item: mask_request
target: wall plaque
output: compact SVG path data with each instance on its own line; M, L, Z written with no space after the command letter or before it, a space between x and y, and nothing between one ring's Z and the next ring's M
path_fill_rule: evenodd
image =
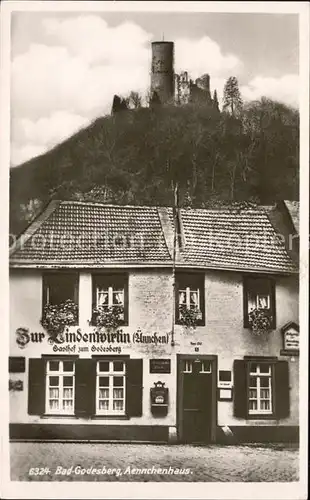
M150 359L150 373L171 373L171 360L169 359L158 358L156 359Z
M299 355L299 338L300 337L299 330L299 326L293 322L288 322L281 330L283 337L283 348L280 352L281 355Z
M25 371L25 358L23 357L9 357L9 372L12 373L24 373Z

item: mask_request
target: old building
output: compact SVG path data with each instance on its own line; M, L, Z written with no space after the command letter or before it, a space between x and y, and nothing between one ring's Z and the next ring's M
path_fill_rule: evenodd
M155 100L158 103L167 104L167 103L180 105L187 104L191 102L199 102L208 104L218 109L218 105L217 98L211 98L210 87L210 78L209 74L205 74L193 81L190 77L187 71L183 71L178 74L174 72L174 43L170 41L157 41L152 43L151 83L151 102ZM154 100L154 93L156 98Z
M237 209L182 209L175 211L166 207L115 206L82 202L53 201L17 240L10 253L10 439L105 439L176 442L288 441L298 439L298 348L299 344L298 291L298 269L263 208Z
M211 106L217 107L218 103L215 103L211 97L210 86L210 77L207 73L194 81L190 78L188 72L184 71L179 74L174 74L175 82L174 88L175 90L175 103L179 105L197 102L207 104Z

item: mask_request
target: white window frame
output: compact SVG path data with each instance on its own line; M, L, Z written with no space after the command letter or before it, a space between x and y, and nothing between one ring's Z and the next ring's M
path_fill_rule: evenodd
M66 360L52 359L46 361L46 395L45 402L46 414L65 415L74 415L75 407L75 364L74 360ZM72 390L72 398L64 398L63 393L65 388L64 383L64 376L72 377L73 381ZM58 377L59 381L58 386L49 386L49 378L50 376ZM64 371L64 362L71 362L73 365L73 370L69 371ZM49 389L58 389L58 398L52 398L51 399ZM50 362L59 362L58 370L50 370ZM64 401L72 399L72 408L64 409ZM58 408L50 408L50 400L58 400Z
M249 379L250 381L250 377L256 377L257 383L255 387L249 384L248 391L248 401L250 407L250 401L257 401L257 408L252 410L249 406L249 415L272 415L273 411L272 382L272 364L261 363L253 361L250 365L248 373ZM261 378L268 378L268 387L261 387ZM269 390L269 397L261 398L261 390ZM262 401L269 401L269 409L262 408ZM251 391L256 390L257 397L250 397ZM251 371L250 366L251 368L252 363L257 365L256 367L256 371ZM263 365L265 369L268 365L268 372L262 372L261 369Z
M183 371L183 373L192 373L192 360L184 360Z
M200 373L212 373L212 365L211 360L201 360L201 368L199 372ZM207 365L207 370L206 368Z
M257 293L256 296L256 306L258 309L265 308L260 306L260 301L261 299L265 299L267 303L266 309L270 309L270 294L263 294Z
M179 292L179 306L184 305L189 309L191 308L190 298L190 294L193 293L197 293L197 305L199 310L201 309L200 306L200 288L194 289L188 286L184 289L180 289ZM181 295L182 293L185 294L185 302L181 303L180 300Z
M248 290L247 303L248 314L255 308L259 309L263 309L265 308L260 306L260 300L264 298L267 303L267 309L271 310L271 290L267 293L263 293L255 291L255 287L253 287L253 289L249 288ZM254 280L253 283L255 282Z
M106 287L100 285L96 285L96 307L112 308L119 307L123 307L123 313L119 316L123 321L125 317L125 310L124 312L125 304L125 287L121 288L115 287L110 285ZM108 302L105 304L100 304L100 294L108 294ZM113 299L115 294L120 294L121 298L121 303L114 303Z
M96 372L96 414L99 415L112 415L110 416L121 415L119 416L125 415L126 409L126 365L124 360L119 360L115 359L111 360L106 360L102 359L97 361ZM109 398L100 398L100 377L107 377L109 380L109 386L103 387L109 390ZM113 409L113 404L114 400L123 400L123 409L121 410ZM113 382L115 376L123 377L123 385L121 386L114 387ZM123 389L123 398L113 398L113 389ZM108 409L101 409L99 406L99 401L102 399L108 399ZM114 370L113 362L123 362L123 371L118 371ZM100 371L100 362L104 362L109 363L109 371Z
M179 289L178 297L179 309L179 314L180 318L182 317L182 313L179 308L183 305L185 305L188 310L192 309L196 306L198 308L198 312L197 319L200 320L202 319L201 302L200 292L200 288L196 288L194 289L188 286L184 289ZM197 293L197 306L193 305L190 301L190 297L191 293ZM181 303L180 298L181 298L181 294L185 294L185 302Z
M97 286L96 289L96 301L97 307L101 305L109 307L113 307L121 305L123 308L124 306L124 292L125 294L124 288L120 289L116 289L112 286L104 287ZM100 295L102 294L108 294L108 302L105 304L100 304ZM113 295L116 294L121 294L122 300L121 302L116 304L113 300Z

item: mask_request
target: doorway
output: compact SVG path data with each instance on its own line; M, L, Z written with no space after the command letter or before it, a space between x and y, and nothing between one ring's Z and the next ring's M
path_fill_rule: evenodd
M180 442L189 443L209 443L215 441L216 427L216 385L217 363L216 356L198 355L178 355L178 438Z

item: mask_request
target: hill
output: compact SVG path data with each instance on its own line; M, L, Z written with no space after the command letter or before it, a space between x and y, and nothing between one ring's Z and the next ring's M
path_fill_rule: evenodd
M43 155L10 170L10 224L12 232L20 232L30 220L36 210L51 198L66 199L91 199L122 204L171 205L173 201L173 186L178 182L180 195L180 205L189 204L193 206L204 206L217 200L254 200L265 203L281 199L298 200L299 164L299 116L297 111L277 102L264 99L246 105L239 116L234 116L199 103L180 106L158 106L118 112L111 116L102 117Z

